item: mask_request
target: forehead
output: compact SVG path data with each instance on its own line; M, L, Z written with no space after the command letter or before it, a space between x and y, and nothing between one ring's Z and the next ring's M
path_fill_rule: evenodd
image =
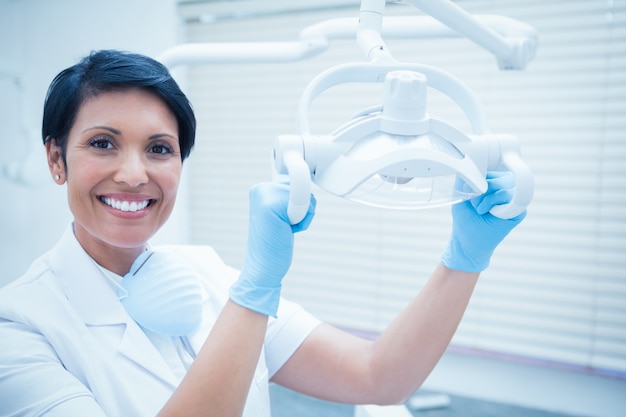
M174 114L160 97L149 90L137 88L126 88L118 90L100 92L85 99L80 106L77 112L73 128L83 125L96 124L108 125L112 123L117 124L131 123L135 125L161 129L172 130L177 134L177 121Z

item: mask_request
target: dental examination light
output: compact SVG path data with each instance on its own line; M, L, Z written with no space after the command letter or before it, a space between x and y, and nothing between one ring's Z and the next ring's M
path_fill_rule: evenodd
M418 209L454 204L482 194L487 191L486 172L496 170L508 170L514 175L516 187L511 203L493 207L490 213L501 218L512 218L523 212L532 199L534 184L532 172L521 158L519 144L515 136L489 133L480 103L469 89L458 79L440 69L422 64L397 62L391 55L382 39L381 32L385 0L363 0L361 6L357 34L357 42L369 62L339 65L325 71L312 80L303 93L298 111L299 134L278 136L273 153L275 175L288 176L291 186L288 214L291 222L296 225L306 215L312 183L337 196L376 207L399 209ZM407 1L477 42L496 55L501 69L521 69L534 54L535 40L526 38L507 41L449 1ZM382 83L382 105L364 110L351 120L328 135L314 135L310 132L308 112L313 101L323 92L343 83ZM439 91L453 100L461 109L470 122L471 132L465 133L444 121L431 116L426 110L428 87Z

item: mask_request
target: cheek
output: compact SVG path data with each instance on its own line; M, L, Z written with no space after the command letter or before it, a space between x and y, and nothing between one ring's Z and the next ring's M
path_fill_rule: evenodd
M70 169L67 175L66 188L67 186L67 199L70 210L75 218L85 221L93 212L95 201L92 191L97 181L91 173L87 170L76 169L74 166L74 169Z
M177 194L177 192L181 177L181 172L182 166L174 164L167 169L160 170L159 175L159 180L164 197L173 204Z
M76 197L83 195L88 195L92 189L102 178L102 173L105 168L104 166L99 166L96 161L85 161L82 163L72 163L68 160L66 171L66 177L68 192L71 196Z

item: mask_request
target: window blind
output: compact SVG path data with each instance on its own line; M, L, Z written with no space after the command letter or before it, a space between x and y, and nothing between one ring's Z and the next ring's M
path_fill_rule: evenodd
M514 133L521 142L523 158L534 170L537 192L526 219L497 249L489 269L484 272L452 345L566 364L626 376L626 99L626 0L565 0L546 2L539 0L461 0L456 3L472 14L502 14L532 25L540 32L538 55L524 72L499 72L494 57L465 39L387 40L390 51L399 61L432 64L450 72L465 82L482 101L492 132ZM189 173L191 238L194 243L212 245L228 263L240 267L245 250L249 186L271 179L271 151L276 135L295 133L298 101L305 85L324 69L340 63L365 61L354 40L334 41L328 51L309 60L284 64L196 65L189 67L187 89L198 116L197 146L185 168ZM379 333L417 292L435 267L450 232L449 207L411 212L381 210L352 204L314 188L318 203L316 219L309 231L297 235L293 264L283 293L324 320L343 328ZM334 8L327 2L233 1L180 4L186 36L192 42L293 41L304 27L329 18L358 16L359 2L346 2ZM312 133L329 133L362 109L380 102L380 86L346 85L325 92L314 104L310 113ZM429 111L462 128L467 124L459 109L449 100L430 91ZM387 14L420 14L415 8L388 3Z

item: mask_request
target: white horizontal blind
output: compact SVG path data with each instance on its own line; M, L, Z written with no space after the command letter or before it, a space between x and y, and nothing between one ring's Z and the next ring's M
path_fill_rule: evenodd
M626 0L566 0L546 2L542 0L469 0L456 2L471 13L506 15L536 27L541 35L537 57L524 72L499 72L492 56L464 39L422 41L386 40L397 60L437 65L464 80L484 104L491 131L516 134L522 145L523 156L536 175L536 194L527 218L501 245L483 276L453 343L458 346L565 363L626 375L626 112ZM247 225L247 191L253 183L270 179L270 153L276 134L296 133L296 111L301 91L316 74L333 65L364 60L354 41L336 41L324 54L300 63L245 65L192 65L188 89L199 119L197 146L187 167L191 178L191 235L194 243L211 244L230 263L239 267L244 255ZM412 212L383 211L352 204L317 190L318 212L311 230L298 235L295 259L283 293L330 323L357 330L379 332L417 292L434 267L450 232L449 208ZM358 16L358 6L314 10L302 1L302 12L276 12L281 4L294 8L294 2L227 2L234 14L206 25L207 13L225 11L224 3L181 4L189 41L293 41L305 26L330 18ZM319 97L310 112L313 133L328 133L360 110L378 102L380 86L341 86ZM445 97L429 95L429 110L460 126L467 124L459 110ZM387 14L420 14L415 8L388 4ZM245 15L252 8L273 8L267 13Z

